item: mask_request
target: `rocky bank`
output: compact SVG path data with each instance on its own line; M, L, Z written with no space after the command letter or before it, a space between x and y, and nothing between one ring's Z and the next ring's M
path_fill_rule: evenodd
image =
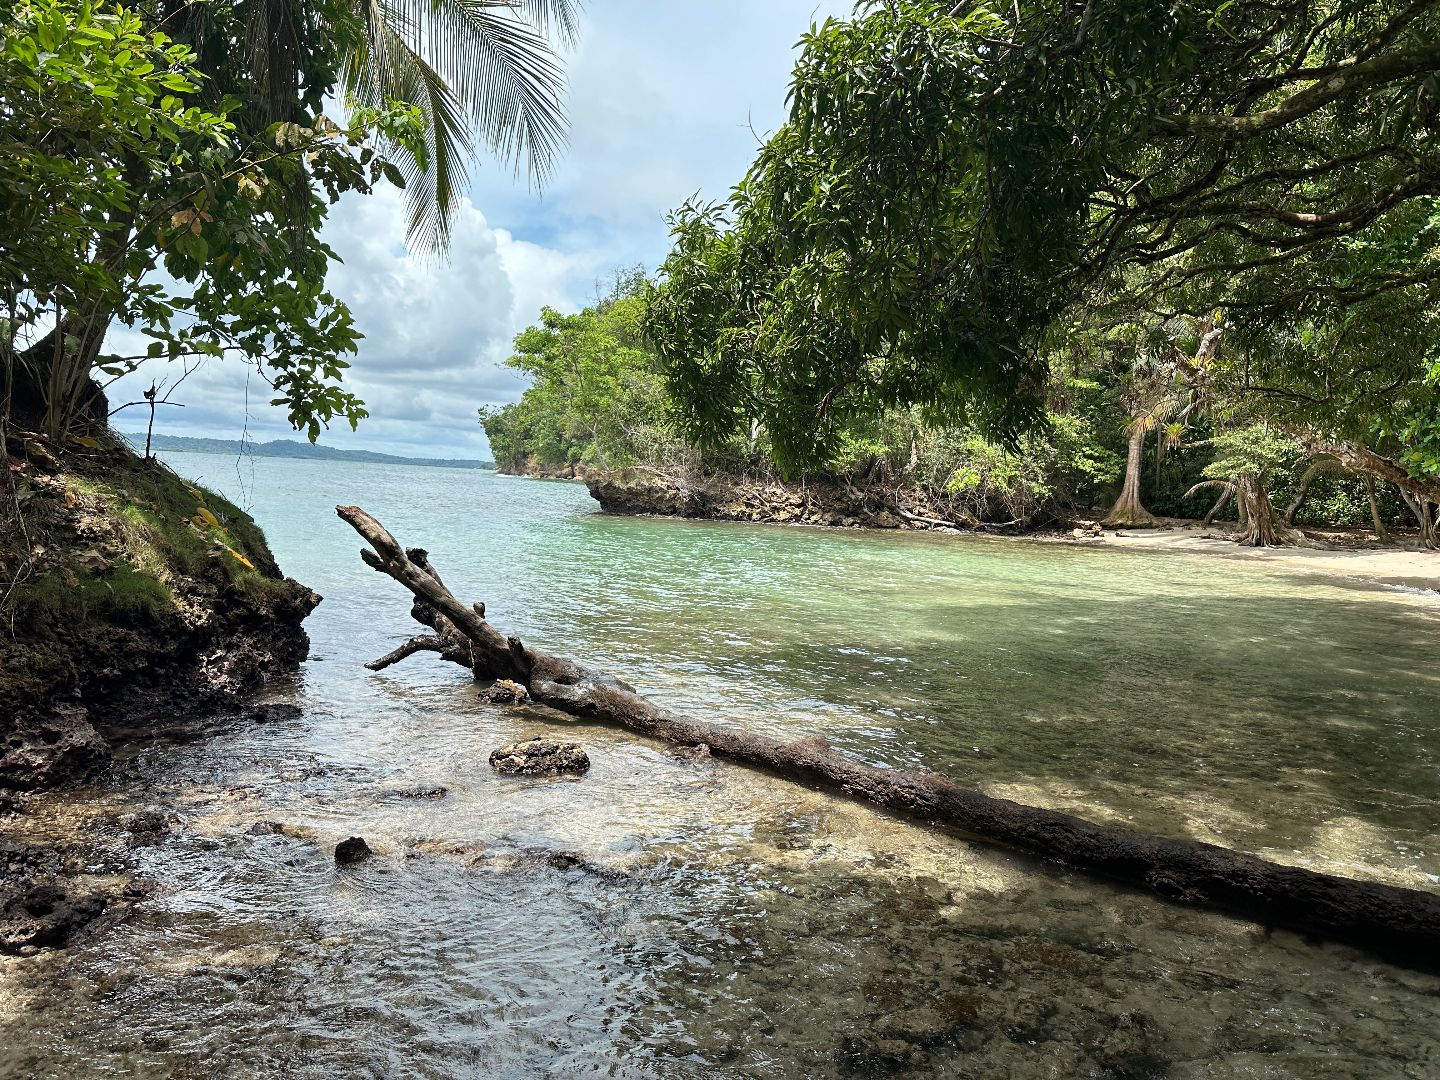
M786 482L712 474L697 478L673 476L649 469L629 469L587 473L584 478L590 493L605 512L632 515L655 515L740 521L886 529L979 528L986 524L974 519L955 519L948 508L936 505L927 493L911 486L897 490L872 486L858 487L832 479L809 479Z
M142 460L117 440L104 435L61 446L33 434L12 432L7 439L0 488L0 779L0 792L50 788L85 778L108 760L113 740L237 702L266 682L294 670L310 647L301 623L321 597L281 574L254 520L223 498L185 482L159 462Z

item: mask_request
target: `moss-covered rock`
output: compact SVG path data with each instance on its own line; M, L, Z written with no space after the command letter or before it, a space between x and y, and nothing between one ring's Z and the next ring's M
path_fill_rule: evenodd
M186 482L160 463L141 459L117 440L102 439L61 447L34 436L12 433L7 440L0 512L0 787L46 788L89 773L109 756L109 735L234 701L274 677L294 669L309 651L301 623L320 597L280 573L260 531L248 515L218 495Z

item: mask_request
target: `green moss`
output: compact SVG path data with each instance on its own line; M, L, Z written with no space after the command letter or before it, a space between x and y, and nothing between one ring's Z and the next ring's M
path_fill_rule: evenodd
M258 610L268 610L291 594L254 520L222 496L186 482L165 467L118 448L106 456L74 455L65 464L70 467L56 477L64 486L41 485L29 505L31 542L49 551L40 574L17 587L6 601L7 612L20 624L63 631L66 625L108 620L127 625L157 624L182 613L177 597L194 599L232 590L248 598ZM101 574L93 568L110 564Z
M220 566L229 580L237 584L266 576L280 576L262 533L251 517L220 495L183 480L161 465L128 456L99 476L66 476L66 482L82 491L106 499L124 524L127 543L137 564L152 573L205 574L207 562ZM243 558L227 552L212 560L217 542ZM212 515L219 525L205 524L203 510Z
M142 618L148 621L158 621L175 610L175 598L169 589L152 574L123 561L105 573L93 574L80 567L70 566L55 569L33 580L17 586L11 599L18 622L25 623L78 621L99 616L113 616L132 621Z

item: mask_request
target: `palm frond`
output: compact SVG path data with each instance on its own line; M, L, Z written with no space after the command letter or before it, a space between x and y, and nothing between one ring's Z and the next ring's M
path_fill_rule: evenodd
M407 38L449 84L465 106L477 139L499 158L512 163L518 172L524 164L537 186L548 178L567 135L563 101L566 85L563 71L546 33L523 20L521 10L505 0L395 0L417 37ZM540 8L547 20L557 17L555 3L526 4Z
M575 44L579 36L579 20L582 4L577 0L520 0L517 9L523 19L542 34L554 37L560 44L568 47Z
M445 79L414 49L402 34L400 16L380 0L369 0L366 48L349 56L341 77L347 94L358 103L376 105L393 100L418 106L427 124L427 163L397 145L388 148L405 178L409 215L406 239L418 248L442 252L450 240L451 215L467 179L466 163L474 149L464 107Z
M362 103L380 105L391 99L417 104L427 119L429 163L425 166L399 146L390 149L406 178L410 215L410 243L437 251L448 243L451 216L466 182L466 164L477 141L518 171L525 166L538 187L549 177L566 140L564 76L548 34L566 43L575 39L580 7L576 0L362 0L367 32L365 48L349 56L342 76L347 93Z

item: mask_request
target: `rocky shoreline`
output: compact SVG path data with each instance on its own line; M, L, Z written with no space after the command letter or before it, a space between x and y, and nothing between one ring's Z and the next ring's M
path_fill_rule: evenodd
M295 670L310 648L302 623L321 597L281 573L252 519L220 497L188 484L157 462L141 460L120 444L62 452L33 435L8 440L6 482L19 513L0 523L0 564L5 619L0 631L0 791L42 790L85 779L109 759L112 739L238 704L266 682Z
M74 934L116 919L147 886L131 877L124 854L96 838L97 847L42 844L23 823L36 793L85 781L107 766L114 749L129 738L180 728L224 711L259 723L277 706L245 707L254 691L295 671L310 649L302 623L321 597L280 572L254 520L227 501L182 480L159 462L142 460L117 440L90 438L67 448L23 432L6 439L0 535L0 816L0 953L27 953L64 944ZM161 815L140 815L118 826L129 848L169 829Z
M1233 523L1158 519L1154 527L1118 529L1101 526L1102 509L1074 518L1040 517L1028 522L998 523L947 519L950 510L917 489L858 488L830 481L784 482L711 475L698 480L671 476L654 469L636 468L604 472L582 466L566 467L564 476L546 473L545 478L582 480L603 512L629 516L655 516L824 527L1001 534L1036 541L1101 544L1139 551L1170 551L1258 561L1297 572L1330 574L1377 586L1398 586L1440 593L1440 553L1424 549L1414 531L1392 529L1390 543L1380 543L1363 530L1309 530L1306 547L1245 548L1236 543ZM539 471L509 474L539 476Z
M782 524L881 529L968 527L971 523L951 522L917 489L903 489L899 492L874 488L859 488L832 480L811 478L794 482L711 473L700 476L672 474L646 467L604 470L578 463L561 465L528 460L499 467L500 474L537 479L582 481L604 512L630 516L660 516Z
M920 488L859 487L832 479L807 479L789 482L712 474L698 478L671 476L656 470L636 468L603 472L588 469L582 477L593 497L607 513L852 528L891 529L1017 530L1030 527L1034 522L993 523L954 517L951 508L940 504L928 493Z

